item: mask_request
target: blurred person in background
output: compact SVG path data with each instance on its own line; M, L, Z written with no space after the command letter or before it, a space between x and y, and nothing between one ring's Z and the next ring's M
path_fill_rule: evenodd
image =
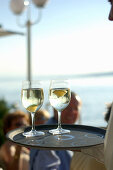
M38 110L35 114L35 125L39 125L44 124L49 120L50 116L49 112L48 111L44 109L42 109Z
M113 6L112 2L113 2L112 0L108 0L108 3L109 1L111 5L111 9L110 10L108 19L111 21L113 21Z
M112 103L108 103L106 106L106 110L107 109L105 113L104 114L104 120L108 123L111 111L112 105Z
M30 170L65 170L69 170L70 168L70 163L72 155L73 152L69 151L63 151L43 150L31 149L30 156ZM71 94L71 100L69 104L66 109L63 110L61 116L61 120L62 124L74 124L78 119L80 115L81 101L80 97L76 94L73 91ZM57 124L58 116L57 112L54 108L54 116L50 118L47 124Z
M26 148L21 146L17 145L14 143L8 140L6 140L4 144L1 146L0 151L0 163L2 168L6 170L28 170L29 168L29 149ZM5 135L10 131L20 127L29 125L29 118L28 114L25 113L20 110L17 110L17 111L10 113L9 113L4 117L3 124L4 135Z

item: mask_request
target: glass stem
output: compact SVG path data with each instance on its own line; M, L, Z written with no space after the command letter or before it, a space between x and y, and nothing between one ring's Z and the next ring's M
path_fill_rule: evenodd
M32 129L34 132L35 128L35 117L33 112L31 112L31 116L32 124Z
M58 111L58 129L61 129L61 113L62 112Z

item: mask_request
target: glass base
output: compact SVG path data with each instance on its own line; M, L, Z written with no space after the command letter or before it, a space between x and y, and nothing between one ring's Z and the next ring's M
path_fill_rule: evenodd
M29 137L40 136L45 135L45 133L41 131L32 130L28 132L24 132L23 135L24 136Z
M63 134L70 133L70 130L59 128L55 129L49 130L49 133L52 133L54 135L59 135Z

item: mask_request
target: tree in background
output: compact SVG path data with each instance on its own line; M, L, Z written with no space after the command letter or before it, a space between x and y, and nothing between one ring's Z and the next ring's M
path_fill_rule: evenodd
M4 143L5 139L5 137L3 131L3 119L5 115L9 113L10 109L14 108L14 106L13 105L9 105L4 99L0 99L0 146Z

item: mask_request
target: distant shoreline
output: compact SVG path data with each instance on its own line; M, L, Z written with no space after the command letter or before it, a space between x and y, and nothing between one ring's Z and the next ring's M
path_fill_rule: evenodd
M108 71L110 72L106 72L90 73L77 74L61 75L45 75L33 76L33 79L45 80L58 79L76 79L87 78L91 78L106 77L112 77L113 75L113 71ZM0 81L16 80L24 80L26 79L25 76L17 75L19 76L9 76L3 75L5 76L0 76Z

